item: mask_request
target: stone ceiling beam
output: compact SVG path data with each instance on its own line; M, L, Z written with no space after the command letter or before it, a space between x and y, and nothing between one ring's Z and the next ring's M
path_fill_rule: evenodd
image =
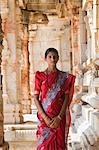
M19 7L23 9L25 9L37 11L39 10L40 11L46 11L51 10L49 11L54 10L56 9L56 4L58 0L54 1L56 0L50 1L46 0L44 1L30 0L18 0L19 4Z
M47 15L52 13L52 15L58 15L59 18L66 18L70 16L71 16L72 12L73 14L75 10L79 10L77 8L81 7L82 4L81 0L70 0L72 1L66 0L50 0L52 1L46 0L38 0L40 1L34 0L18 0L19 2L19 7L24 10L26 11L27 10L29 12L36 12L38 11L40 13L46 13Z

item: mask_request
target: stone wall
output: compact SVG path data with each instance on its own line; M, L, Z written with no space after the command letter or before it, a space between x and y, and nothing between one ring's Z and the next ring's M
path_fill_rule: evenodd
M98 125L99 118L98 120L99 114L99 46L97 42L99 38L98 32L99 22L99 16L97 15L99 10L99 2L98 0L96 1L84 1L82 9L80 11L79 18L80 22L79 27L80 25L80 33L79 37L80 41L79 40L80 47L79 52L80 50L80 59L78 62L78 66L75 62L73 69L76 74L75 92L73 105L73 109L74 113L72 113L72 127L75 128L74 132L75 133L71 132L72 138L72 140L74 140L73 144L74 149L79 149L80 146L83 149L89 150L93 149L98 150L99 136L98 132L99 124ZM77 142L73 137L74 135L76 136L77 135L78 137L78 145L74 143ZM75 38L74 35L73 38Z

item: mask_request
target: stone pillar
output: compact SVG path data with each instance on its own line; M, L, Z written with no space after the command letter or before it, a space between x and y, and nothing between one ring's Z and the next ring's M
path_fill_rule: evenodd
M91 29L89 23L89 16L87 14L84 18L85 24L86 24L87 36L87 47L86 51L87 59L90 60L91 58L91 43L92 39L90 38L92 38ZM88 13L88 12L87 11L87 13Z
M84 16L86 15L86 11L84 11L80 10L79 14L80 20L79 24L80 22L80 38L79 36L80 40L80 64L81 64L87 60L86 48L87 40L87 36L86 38L87 35L86 30L86 26L84 20Z
M1 22L2 24L1 15L0 13L0 150L8 150L8 143L5 143L4 140L4 133L3 122L4 124L3 119L4 121L3 114L3 105L2 92L2 81L1 68L2 57L2 53L3 45L2 47L3 35L2 26Z
M4 123L19 123L21 122L21 118L20 109L21 108L19 102L20 104L19 95L19 79L20 81L19 75L20 77L19 70L19 66L17 48L17 37L16 30L17 32L16 17L16 4L15 0L12 3L12 0L8 0L7 3L3 3L2 1L3 6L2 7L6 6L5 7L6 10L7 8L8 12L4 10L1 16L2 18L2 26L4 34L3 46L4 46L2 54L2 65L3 83L3 91L4 109ZM2 9L3 11L3 8Z
M36 59L34 59L33 44L34 44L33 39L35 39L35 37L37 33L37 25L30 25L29 28L29 41L28 45L29 55L29 62L30 66L29 70L30 68L29 73L29 77L30 81L29 79L30 83L30 94L32 97L31 96L32 100L31 98L32 101L31 102L34 107L33 94L34 96L33 92L34 84L33 85L34 81L34 75L35 69L34 64L35 66L34 61Z
M78 38L79 36L79 15L75 15L72 17L71 24L71 36L72 40L71 38L72 46L71 50L72 49L73 62L73 66L75 66L79 64L80 62L80 57L79 42Z
M93 17L94 15L93 20L93 26L92 35L92 39L93 43L92 41L92 47L93 59L96 59L97 66L98 64L99 66L99 61L97 61L97 57L98 59L99 57L99 0L94 0L93 3Z
M22 101L21 99L22 107L22 113L24 114L28 113L26 114L30 113L30 103L31 105L30 98L30 94L29 79L29 68L30 70L29 65L29 58L28 43L28 25L23 25L23 32L22 47L22 58L21 73L21 89Z

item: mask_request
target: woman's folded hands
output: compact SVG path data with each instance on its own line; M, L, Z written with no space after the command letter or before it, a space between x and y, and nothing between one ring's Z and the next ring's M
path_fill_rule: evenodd
M51 119L48 117L47 116L44 120L48 127L53 128L57 128L59 126L61 119L61 117L57 116Z

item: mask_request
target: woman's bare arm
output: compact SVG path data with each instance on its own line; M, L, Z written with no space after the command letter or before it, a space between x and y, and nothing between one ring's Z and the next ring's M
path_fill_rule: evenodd
M43 118L47 125L51 124L50 123L50 119L47 115L42 107L42 105L40 103L39 99L39 95L35 95L34 97L34 101L38 111L41 115L42 119Z
M69 94L65 94L65 99L62 106L61 111L60 111L58 116L54 117L50 122L50 127L53 128L57 128L62 118L66 112L67 106L68 108L69 100Z

